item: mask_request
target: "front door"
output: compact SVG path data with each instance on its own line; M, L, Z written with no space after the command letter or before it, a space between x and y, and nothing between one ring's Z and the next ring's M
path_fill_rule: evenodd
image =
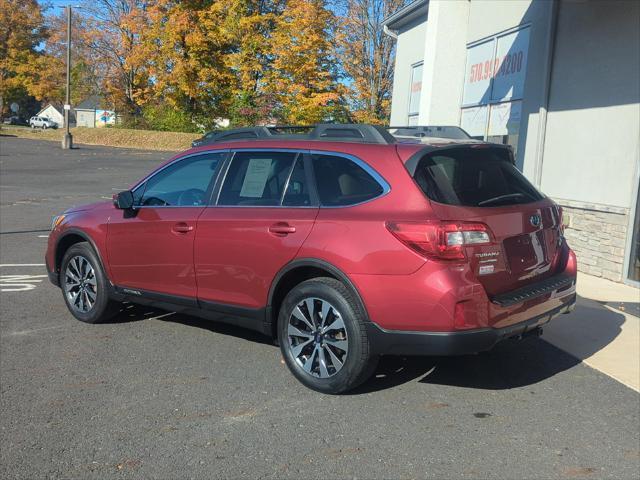
M155 173L134 190L136 208L132 211L116 210L108 224L107 244L112 281L119 287L135 290L160 293L173 296L196 298L196 288L193 258L193 250L197 221L209 200L215 177L226 153L205 153L180 159Z
M304 155L298 152L265 151L237 151L231 161L218 197L217 205L206 208L200 217L195 245L195 259L199 301L203 306L214 309L231 305L240 309L237 313L259 309L265 306L271 282L279 270L295 257L302 244L309 234L318 212L317 203L309 190L310 178Z

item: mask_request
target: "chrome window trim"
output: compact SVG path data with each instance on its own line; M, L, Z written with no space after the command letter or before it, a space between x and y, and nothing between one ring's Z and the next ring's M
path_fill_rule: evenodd
M320 208L325 209L332 209L349 208L365 204L383 197L391 191L391 187L387 181L372 167L368 163L353 155L339 152L316 150L311 150L309 155L317 155L336 156L345 158L353 162L360 167L376 181L383 189L382 193L372 198L356 203L345 205L335 205L337 206L323 205L320 200Z
M194 153L176 158L172 161L161 167L139 181L135 186L129 190L133 192L155 176L171 166L179 162L193 157L211 154L228 154L231 149L221 149L219 150L213 150L194 152ZM204 205L162 205L154 206L150 205L146 206L141 205L139 206L134 206L134 210L149 208L205 208L208 206L206 202ZM221 158L221 162L225 162L225 158Z
M332 209L349 208L361 205L378 199L388 194L391 190L390 184L374 169L368 163L353 155L346 153L327 150L316 150L289 148L281 148L273 147L257 148L235 148L227 149L226 152L232 153L222 174L222 179L220 188L215 199L209 205L205 205L205 208L248 208L295 209L299 208L306 209ZM322 204L318 197L318 205L306 206L292 206L274 205L270 206L260 205L218 205L219 197L232 161L238 152L290 152L302 155L306 154L311 155L324 155L341 157L351 161L360 167L368 174L379 184L383 191L378 195L372 198L360 202L347 205L327 206ZM299 156L297 156L292 169L290 173L292 173ZM313 162L311 159L311 164L313 167Z

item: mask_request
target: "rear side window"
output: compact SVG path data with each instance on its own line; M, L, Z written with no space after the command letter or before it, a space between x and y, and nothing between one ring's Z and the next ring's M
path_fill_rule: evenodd
M297 153L291 152L254 151L256 152L238 152L234 155L219 196L218 205L237 206L279 206L281 202Z
M384 189L374 178L361 167L351 160L341 156L318 154L313 154L312 159L316 180L318 193L321 204L325 206L345 206L357 204L374 198L382 194Z
M419 161L414 176L416 181L427 197L439 203L451 205L482 207L490 207L530 203L545 198L518 170L511 162L507 150L495 148L457 148L429 154Z

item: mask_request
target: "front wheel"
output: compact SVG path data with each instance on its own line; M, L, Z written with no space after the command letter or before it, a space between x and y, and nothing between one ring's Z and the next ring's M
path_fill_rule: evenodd
M70 312L76 319L88 323L98 323L109 319L119 311L121 305L109 298L107 280L98 257L89 243L81 242L71 246L66 252L62 261L60 273L60 282L65 302Z
M296 378L307 387L325 393L334 394L343 393L356 387L368 379L374 371L377 364L377 357L372 355L365 325L365 315L351 292L338 280L331 278L315 278L301 283L292 289L285 298L281 307L278 320L278 337L283 357L288 367Z

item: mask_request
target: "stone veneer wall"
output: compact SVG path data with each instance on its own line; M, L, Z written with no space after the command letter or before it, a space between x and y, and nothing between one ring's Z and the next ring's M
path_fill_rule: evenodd
M565 235L569 244L576 254L578 261L578 270L588 274L620 282L626 273L624 262L627 233L629 222L629 210L624 208L596 205L558 199L556 200L563 208L565 226L566 224Z

